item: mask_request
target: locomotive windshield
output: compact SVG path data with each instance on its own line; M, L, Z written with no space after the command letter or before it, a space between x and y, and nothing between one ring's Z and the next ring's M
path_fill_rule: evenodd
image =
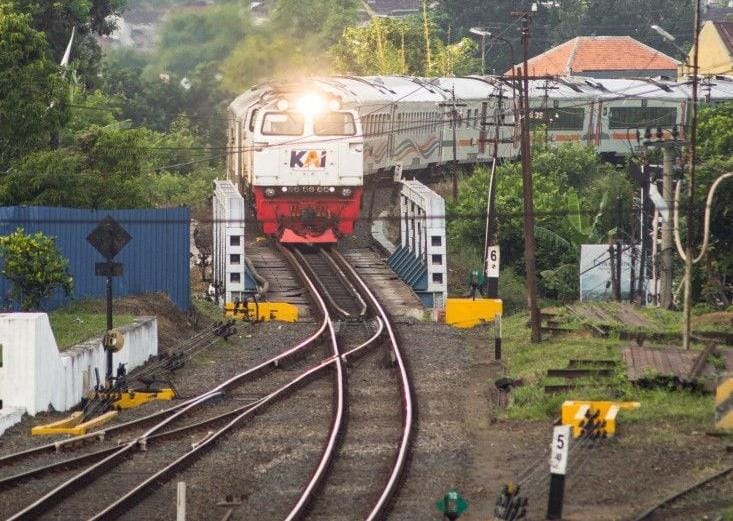
M269 112L264 115L262 126L262 135L278 135L297 136L303 134L304 126L304 118L302 114L294 112Z
M347 112L326 112L316 116L314 120L314 134L321 136L351 136L356 134L356 130L353 115Z

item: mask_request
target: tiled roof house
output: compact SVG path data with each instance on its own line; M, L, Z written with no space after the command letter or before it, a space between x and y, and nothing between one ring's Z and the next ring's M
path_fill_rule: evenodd
M530 59L528 63L529 74L534 76L549 75L579 75L598 78L620 78L665 76L676 77L680 62L628 36L579 36Z

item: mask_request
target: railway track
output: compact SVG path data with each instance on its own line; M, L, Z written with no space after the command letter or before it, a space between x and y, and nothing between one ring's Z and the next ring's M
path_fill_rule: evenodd
M705 507L725 508L730 506L730 501L725 501L719 504L709 505L704 501L692 506L682 506L677 509L675 508L692 496L701 491L706 487L725 486L730 490L730 483L721 483L726 479L730 480L733 473L733 465L728 465L711 476L704 478L681 490L665 498L634 518L633 521L641 521L673 519L685 519L698 518L705 513ZM707 516L703 519L715 519L715 518Z
M369 501L373 504L363 518L374 519L383 514L396 488L405 465L412 424L410 387L395 337L386 315L366 285L339 255L312 251L304 253L283 251L309 288L324 317L316 333L294 346L256 366L233 377L207 392L168 409L85 437L106 437L134 426L154 424L150 428L119 446L109 446L75 457L63 459L33 471L35 476L55 470L65 473L70 469L87 464L86 468L57 484L48 492L13 515L8 519L58 518L59 509L76 519L114 519L127 512L174 474L192 463L223 438L266 406L282 398L328 369L335 375L331 423L328 438L312 476L303 487L285 519L299 519L312 507L337 452L339 439L343 435L346 397L344 361L357 355L385 334L393 349L391 356L397 367L402 389L403 428L396 444L394 463L385 474L389 476L381 490L376 490ZM235 407L227 403L226 396L233 389L262 375L272 367L297 358L306 348L316 344L323 334L327 340L330 353L292 379L285 373L268 393L260 388L258 397L249 403ZM348 321L350 329L362 328L361 342L343 350L343 338L357 338L339 328L339 335L329 308L335 311L341 321ZM57 448L54 443L40 448L0 458L0 464L22 459L30 453L40 454ZM31 476L21 472L5 482L5 488L17 484ZM374 310L372 328L363 328L362 322L369 308ZM76 437L65 444L77 444L85 440ZM164 455L150 458L153 449Z

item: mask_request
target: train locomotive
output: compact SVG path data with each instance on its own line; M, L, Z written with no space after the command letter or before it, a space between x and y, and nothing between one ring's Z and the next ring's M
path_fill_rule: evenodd
M438 78L329 76L294 82L272 82L255 86L231 102L228 113L227 176L250 202L263 232L285 243L336 243L341 236L351 234L360 211L365 178L381 174L393 175L395 180L411 172L428 171L446 164L472 164L519 157L518 85L511 78L484 76ZM689 82L647 79L598 79L566 77L530 81L529 121L532 128L545 130L543 139L550 145L572 142L589 145L610 159L634 153L644 135L651 131L665 140L684 136L690 97ZM733 100L733 80L720 76L702 87L705 101L710 103Z

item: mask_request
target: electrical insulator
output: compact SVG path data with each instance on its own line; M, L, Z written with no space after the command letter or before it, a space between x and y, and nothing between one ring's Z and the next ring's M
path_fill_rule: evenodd
M657 130L656 135L657 139L662 139L663 137L663 131L661 127L658 127Z
M647 127L645 130L644 136L647 140L651 139L652 135L651 133L651 129Z

